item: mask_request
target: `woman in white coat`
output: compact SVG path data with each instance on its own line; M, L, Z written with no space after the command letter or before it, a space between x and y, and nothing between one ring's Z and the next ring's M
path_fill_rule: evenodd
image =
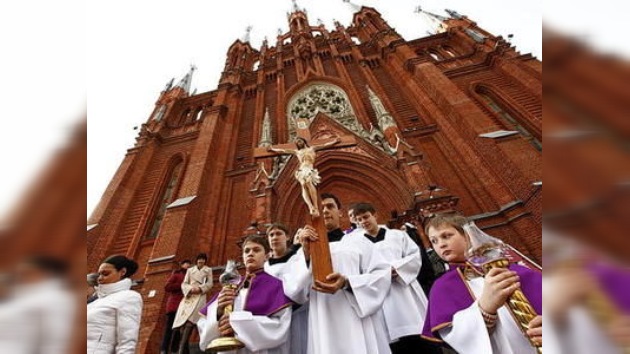
M131 354L135 353L138 337L143 302L140 294L135 291L130 290L132 283L130 276L134 274L138 268L138 263L121 255L117 255L106 258L99 268L98 287L97 291L98 299L87 305L87 354Z

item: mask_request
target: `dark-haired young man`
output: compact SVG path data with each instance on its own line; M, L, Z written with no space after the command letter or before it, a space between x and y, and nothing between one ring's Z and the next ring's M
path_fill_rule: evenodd
M321 194L322 215L328 238L334 272L327 276L327 282L313 281L310 266L310 243L319 239L313 227L307 226L299 233L303 247L296 256L298 260L290 271L298 288L308 292L309 300L309 354L377 354L390 353L386 335L383 330L379 318L382 305L390 285L389 266L375 253L373 244L367 240L345 236L344 232L340 229L341 205L337 197L331 194Z
M433 349L430 344L421 339L420 335L423 327L428 301L417 279L422 263L420 252L418 247L404 231L380 227L377 221L377 213L373 205L369 203L356 203L354 207L354 217L362 230L355 232L347 237L358 237L368 241L374 245L376 250L386 261L390 269L391 277L391 287L383 304L383 314L391 349L394 354L419 353L417 352L430 353Z

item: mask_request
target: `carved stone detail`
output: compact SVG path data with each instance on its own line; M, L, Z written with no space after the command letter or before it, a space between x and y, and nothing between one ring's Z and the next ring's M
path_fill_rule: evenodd
M364 139L381 150L390 155L394 155L396 151L386 140L383 132L382 127L388 128L392 126L396 126L390 114L385 110L380 101L374 94L373 96L383 108L378 114L380 128L371 126L369 131L365 130L359 123L353 110L347 95L342 89L334 85L327 83L318 82L306 87L293 96L289 101L287 110L288 116L289 135L291 140L296 136L296 122L299 118L301 124L310 124L317 114L321 112L332 118L358 136ZM306 126L299 129L306 129Z
M393 119L393 118L384 106L382 102L378 96L373 92L369 86L367 86L370 102L375 112L378 122L378 124L381 130L384 131L391 127L397 128L397 126Z
M291 136L295 136L295 119L304 118L311 120L320 112L324 113L337 121L352 131L357 133L361 130L349 100L346 94L343 90L336 86L324 83L316 83L305 88L292 97L288 105L288 120Z
M265 111L264 117L262 125L260 141L258 146L261 147L268 147L272 145L271 124L268 107Z

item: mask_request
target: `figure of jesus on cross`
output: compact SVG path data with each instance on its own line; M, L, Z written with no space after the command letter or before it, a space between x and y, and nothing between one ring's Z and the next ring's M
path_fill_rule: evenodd
M301 185L302 196L307 205L313 226L322 237L311 245L311 255L313 278L326 283L326 276L332 273L332 265L327 237L323 237L327 232L323 220L320 216L318 195L316 187L322 180L316 168L315 170L316 151L333 147L337 148L357 145L355 139L351 136L339 136L332 138L318 139L310 141L309 120L305 118L294 119L297 136L294 140L295 144L291 143L256 148L255 155L256 159L273 157L282 154L288 154L295 155L298 160L298 166L294 176Z
M302 196L309 209L311 216L319 216L318 205L318 197L316 187L321 181L318 171L314 167L316 155L316 151L328 148L342 141L338 138L320 145L309 146L308 141L303 137L299 136L295 138L296 149L285 149L268 147L268 151L271 151L286 154L291 154L296 156L299 162L299 166L295 173L295 177L302 187Z

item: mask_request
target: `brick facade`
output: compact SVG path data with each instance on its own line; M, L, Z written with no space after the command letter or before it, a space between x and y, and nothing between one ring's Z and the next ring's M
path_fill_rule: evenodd
M342 118L325 98L314 105L319 109L309 116L311 139L345 136L354 137L355 144L320 152L316 165L323 179L318 191L336 193L344 203L369 200L379 209L379 221L395 226L405 221L419 222L430 212L453 209L474 217L479 225L540 261L542 190L531 183L542 180L542 151L531 143L542 139L542 63L530 55L522 55L501 38L486 32L466 17L455 16L445 21L446 32L405 42L374 8L362 7L348 28L338 24L334 30L310 25L305 13L299 10L289 16L290 31L278 37L275 47L264 43L258 50L238 40L228 49L226 63L217 90L191 96L185 84L164 89L153 112L141 129L135 146L129 150L89 221L88 242L88 270L94 270L102 259L112 253L123 253L140 261L139 276L144 280L139 289L145 301L139 353L156 353L162 331L163 285L176 260L207 252L211 266L222 266L228 258L239 258L238 242L251 225L282 221L295 230L308 219L298 182L293 177L297 164L296 158L255 159L255 151L260 143L265 112L269 112L273 144L287 143L294 131L290 118L292 98L303 93L338 95L352 110ZM502 130L517 131L521 133L497 138L485 138L478 135ZM148 237L158 214L162 221L156 238ZM174 201L182 203L160 212L160 207ZM385 118L373 102L380 102L386 114ZM172 176L178 165L180 169L179 179ZM156 290L156 296L147 298L150 290ZM312 91L317 85L325 91ZM167 189L173 193L165 199Z

